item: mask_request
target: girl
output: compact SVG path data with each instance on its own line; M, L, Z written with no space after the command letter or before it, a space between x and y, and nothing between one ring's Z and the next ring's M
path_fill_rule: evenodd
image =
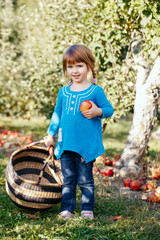
M102 132L101 119L111 117L114 111L112 105L111 105L101 87L91 84L88 80L88 74L92 75L93 82L95 82L95 60L90 50L86 47L82 45L73 45L68 48L64 54L63 59L63 69L64 75L69 77L71 82L70 86L65 86L61 88L58 94L57 104L53 113L48 131L48 137L46 141L46 145L48 149L54 144L54 140L53 136L55 136L58 130L58 141L54 152L57 159L61 158L61 165L63 177L62 196L62 211L59 215L65 219L72 218L76 203L76 185L78 184L81 190L82 195L81 202L81 216L93 219L94 197L94 183L92 171L94 162L97 157L105 152L102 142ZM93 106L90 109L82 112L80 110L80 105L85 100L89 100Z

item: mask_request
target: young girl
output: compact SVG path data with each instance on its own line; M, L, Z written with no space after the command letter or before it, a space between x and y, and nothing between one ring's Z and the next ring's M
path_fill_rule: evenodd
M56 106L52 116L48 132L48 137L46 141L46 145L48 149L54 144L54 136L58 133L58 141L54 152L57 159L61 159L61 165L63 177L62 198L62 211L59 215L65 219L72 218L76 203L76 185L78 184L81 190L82 195L81 202L81 216L93 219L94 197L94 183L92 171L94 162L97 157L105 152L102 142L102 130L101 119L111 117L114 111L112 105L111 105L101 87L95 85L95 60L90 50L86 47L82 45L73 45L68 48L64 54L63 59L63 69L64 75L69 77L71 85L62 87L59 92ZM93 106L90 109L82 112L80 110L80 105L85 100L89 100ZM89 72L91 76L92 74L93 84L88 81Z

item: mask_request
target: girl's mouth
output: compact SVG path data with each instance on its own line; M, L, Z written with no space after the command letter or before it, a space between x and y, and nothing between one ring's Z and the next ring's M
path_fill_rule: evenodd
M72 75L74 78L78 79L80 75Z

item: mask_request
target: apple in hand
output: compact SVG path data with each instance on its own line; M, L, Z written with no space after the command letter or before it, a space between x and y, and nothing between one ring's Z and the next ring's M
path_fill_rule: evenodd
M136 191L140 189L141 185L140 181L138 180L133 180L130 184L130 188L134 191Z
M92 106L91 102L89 100L85 100L81 103L80 108L81 113L82 112L90 109Z

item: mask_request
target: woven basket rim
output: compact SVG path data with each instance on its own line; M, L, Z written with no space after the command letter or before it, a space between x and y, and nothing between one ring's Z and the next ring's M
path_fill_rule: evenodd
M33 185L37 185L37 182L35 182L31 180L24 179L24 178L19 176L15 170L12 164L13 157L20 152L25 150L34 149L32 150L37 149L45 150L47 154L48 150L46 148L37 146L32 146L30 147L24 147L13 152L10 158L10 162L12 167L14 171L14 173L18 179L26 183L33 184ZM53 186L62 187L62 184L56 183L41 183L38 185L43 186Z

